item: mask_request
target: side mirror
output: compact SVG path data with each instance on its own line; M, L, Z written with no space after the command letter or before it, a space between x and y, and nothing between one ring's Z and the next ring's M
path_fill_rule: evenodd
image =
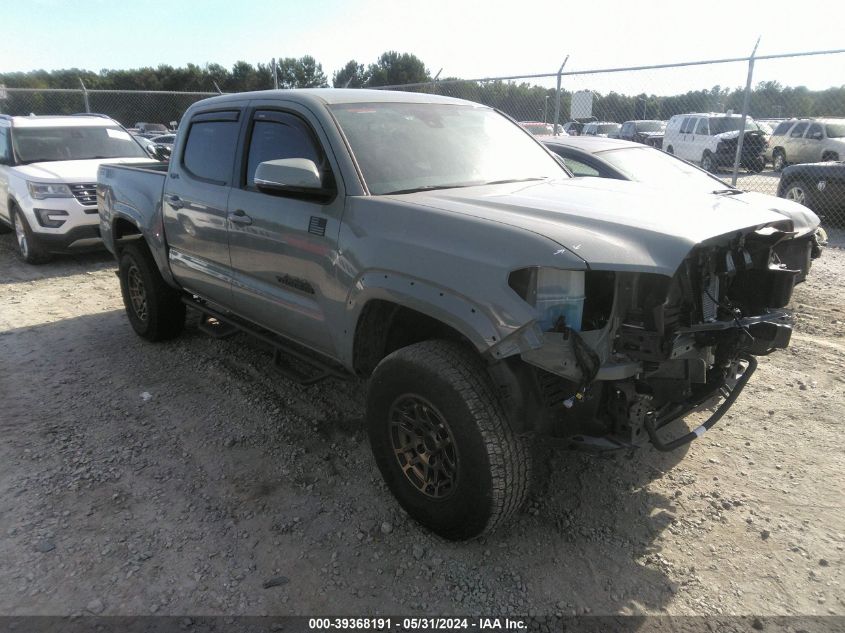
M255 185L262 192L282 195L287 194L302 194L323 197L331 196L332 192L324 188L320 172L316 164L311 159L297 158L279 159L261 162L257 167L254 178Z

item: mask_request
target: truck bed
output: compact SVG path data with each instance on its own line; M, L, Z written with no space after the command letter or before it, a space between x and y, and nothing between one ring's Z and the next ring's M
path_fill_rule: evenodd
M117 214L132 221L152 246L161 241L155 238L155 227L161 227L161 205L163 191L169 165L163 162L150 161L141 163L123 164L102 164L98 171L98 204L101 222L101 233L105 247L114 254L115 250L115 240L123 236L116 235L112 218ZM152 252L157 261L163 261L163 243L161 252Z

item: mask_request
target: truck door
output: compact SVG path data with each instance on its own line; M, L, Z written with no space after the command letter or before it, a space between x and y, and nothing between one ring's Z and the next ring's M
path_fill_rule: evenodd
M337 242L344 197L335 176L339 172L332 165L321 141L305 112L277 109L269 105L252 110L241 160L240 181L232 190L228 206L229 239L233 276L233 294L237 312L250 320L322 353L336 357L327 313L342 309L347 291L339 287L334 271L338 261ZM260 162L289 158L304 158L314 161L321 173L324 186L337 192L330 198L316 199L298 194L259 191L254 182L255 170Z
M221 111L199 112L190 117L188 127L172 160L163 193L163 213L171 268L174 276L184 288L212 301L228 306L231 301L231 267L229 255L226 215L228 199L234 172L235 153L243 121L242 111L236 107Z

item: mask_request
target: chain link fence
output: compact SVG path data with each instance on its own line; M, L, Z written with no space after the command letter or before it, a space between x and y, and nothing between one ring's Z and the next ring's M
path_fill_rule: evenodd
M717 60L625 68L567 71L563 65L558 73L467 80L447 79L423 83L382 87L388 89L430 93L470 100L500 109L537 135L555 136L572 148L568 161L576 175L596 175L596 165L576 161L577 152L590 152L597 146L577 136L610 136L654 146L703 167L727 183L751 191L791 198L814 209L827 225L845 227L845 103L845 83L833 69L845 62L845 50ZM810 78L818 82L821 74L821 87L806 87Z
M556 72L522 76L443 80L382 88L452 96L498 108L534 132L588 148L578 136L606 135L642 142L704 167L729 184L753 191L792 198L814 209L827 225L845 227L845 100L845 85L836 70L845 60L845 50L838 50L633 67L575 71L566 69L566 63ZM0 112L16 115L94 112L108 115L130 128L140 121L169 124L178 121L189 105L217 93L60 89L0 88ZM746 134L738 134L744 119ZM583 165L572 164L577 175ZM581 173L595 175L594 168Z
M218 94L214 92L177 92L155 91L105 90L7 88L0 88L0 113L15 115L48 115L71 114L88 112L108 115L127 127L133 127L138 122L162 123L168 125L172 122L178 122L186 109L197 101Z

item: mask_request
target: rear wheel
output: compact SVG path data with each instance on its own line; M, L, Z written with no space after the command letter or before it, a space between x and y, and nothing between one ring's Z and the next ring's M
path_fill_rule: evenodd
M33 264L40 264L49 261L50 257L48 252L44 250L37 238L33 233L22 211L17 208L12 208L12 219L19 255L26 263Z
M674 154L674 149L672 145L668 146L666 151L670 154Z
M530 484L531 459L528 442L511 431L481 359L471 349L453 342L440 340L422 342L397 350L381 361L372 376L367 399L367 422L369 438L376 462L389 488L402 506L413 518L445 538L456 540L472 538L493 530L518 510L525 498Z
M147 246L140 240L128 244L121 253L119 265L119 277L125 307L131 325L138 335L150 341L157 341L173 338L179 335L184 327L186 307L175 290L165 283Z
M791 200L808 207L811 207L812 203L812 190L807 184L802 181L795 181L787 186L784 198Z
M786 162L785 153L780 149L776 149L773 153L773 169L775 172L779 172L783 170L786 166Z

